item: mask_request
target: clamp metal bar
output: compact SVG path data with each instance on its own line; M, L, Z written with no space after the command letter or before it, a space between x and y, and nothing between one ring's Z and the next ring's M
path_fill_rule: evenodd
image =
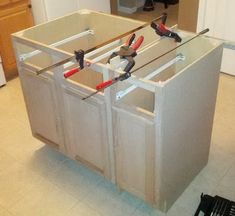
M159 56L158 56L152 60L141 66L132 71L131 73L133 73L142 68L159 59L165 56L175 50L176 50L181 47L195 39L200 36L210 31L209 30L208 28L200 32L188 40L175 47L164 53Z
M92 61L90 59L87 59L94 55L105 50L105 49L109 49L108 48L116 45L120 43L121 40L119 40L121 39L117 40L100 48L97 49L89 53L85 54L84 58L86 62L86 58L89 62ZM101 60L106 57L106 54L112 52L110 51L108 52L103 54L102 56L105 56L100 59L100 57L99 59L100 55L99 57L92 59L93 62L94 60L96 62ZM64 63L64 67L65 69L75 64L73 62L69 62L65 64ZM111 50L113 50L117 49L115 48L113 49ZM119 48L121 47L119 46L118 46Z
M119 39L117 40L112 42L97 49L93 51L86 54L87 59L88 58L94 55L107 49L110 47L117 45L121 42L121 39Z
M133 85L135 85L149 91L154 92L155 92L156 87L156 83L152 81L145 79L139 78L134 75L132 75L132 76L128 78L128 82L132 84ZM122 70L116 70L114 71L120 74L126 73ZM124 81L126 81L125 79Z
M156 76L158 74L165 70L174 64L180 61L184 61L185 60L185 56L182 54L178 54L175 58L163 65L156 70L144 77L143 80L149 80ZM129 93L136 89L139 86L133 85L124 90L120 91L116 94L116 100L119 100L125 96Z
M122 45L115 48L101 55L96 58L95 58L91 60L96 62L101 60L107 57L113 53L114 52L120 49L120 47L124 45L123 43ZM137 50L137 54L140 54L151 48L161 41L161 38L157 38L159 39L153 41L146 45L138 51ZM125 62L125 61L126 60L122 61Z
M193 40L209 31L208 27L207 29L204 30L200 32L188 40L177 46L172 49L171 49L150 61L134 70L128 73L129 74L125 73L130 77L124 79L128 79L129 78L131 80L136 77L132 75L134 73L140 69L159 59L175 50L179 49L178 48L183 46ZM103 83L98 86L99 87L97 91L83 98L83 100L85 100L93 96L102 90L113 85L119 81L123 81L119 79L122 75L125 72L123 71L122 71L120 76L107 81ZM149 80L138 79L138 83L140 83L141 85L144 84L152 84L150 85L143 85L142 89L148 87L152 92L152 88L157 85L156 84L155 82L147 81ZM141 84L141 80L143 83ZM118 73L118 70L114 70L117 71Z
M76 39L79 38L86 36L90 34L94 34L94 31L92 30L89 30L82 32L78 34L72 36L56 42L48 45L50 47L56 47L60 45L64 44L68 42ZM27 53L23 54L20 55L20 60L23 61L28 58L32 57L42 52L43 51L37 50Z
M40 50L44 52L53 56L55 56L59 58L68 58L68 56L74 56L71 53L61 50L55 47L48 47L48 46L44 44L39 42L34 42L36 41L27 38L27 39L20 37L14 37L14 41L17 43L21 43L22 44L33 48L37 50Z
M123 43L122 45L115 48L107 52L102 55L101 55L96 58L90 60L88 61L94 62L96 63L112 54L114 52L120 49L120 47L124 45ZM153 47L161 41L161 38L157 38L159 39L153 41L146 45L138 51L137 52L138 55ZM126 61L124 58L123 61L121 61L119 66L123 65ZM68 66L70 66L74 63L72 63ZM89 54L85 55L87 57L88 55Z
M148 22L131 30L111 39L100 44L85 51L85 54L89 53L106 45L111 43L115 41L131 34L146 27L152 22L162 19L163 15L162 15L149 22ZM57 63L44 68L38 71L37 74L40 74L47 71L64 64L75 59L75 57L74 55L70 57L65 59L60 62Z

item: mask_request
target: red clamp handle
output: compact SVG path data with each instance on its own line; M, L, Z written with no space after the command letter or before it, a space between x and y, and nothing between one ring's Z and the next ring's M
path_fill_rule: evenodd
M159 26L160 30L164 33L168 31L167 27L163 24L160 24Z
M136 36L137 35L133 34L127 39L129 40L127 40L125 45L127 46L131 46L131 45L133 42Z
M113 81L114 80L109 80L107 81L102 83L96 86L96 90L98 91L103 89L111 85L112 85Z
M65 73L64 72L64 77L67 78L80 71L80 69L79 68L75 68L71 70Z
M133 46L132 47L136 52L137 48L138 50L139 48L143 42L144 40L144 36L140 36Z

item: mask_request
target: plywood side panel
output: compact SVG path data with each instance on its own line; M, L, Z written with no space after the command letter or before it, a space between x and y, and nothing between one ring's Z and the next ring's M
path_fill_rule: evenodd
M160 199L158 205L162 210L166 211L174 202L203 167L207 164L209 151L215 106L219 75L222 51L222 47L220 46L190 67L167 82L163 89L163 97L161 113L160 112L161 123L160 128L161 132L160 142L156 141L159 151L159 158L156 158L156 163L161 165L158 177L160 180L158 184L160 191ZM213 64L208 64L208 62L213 62Z

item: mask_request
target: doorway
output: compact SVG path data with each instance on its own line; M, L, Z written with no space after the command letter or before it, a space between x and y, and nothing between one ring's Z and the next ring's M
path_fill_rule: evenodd
M165 6L163 2L157 1L158 0L153 1L154 10L150 11L145 11L143 10L145 2L145 0L110 0L111 2L111 10L112 14L114 14L125 17L139 20L143 21L148 22L159 16L163 13L165 12L168 14L167 25L170 26L176 25L178 22L179 3L173 4L169 4L167 9Z

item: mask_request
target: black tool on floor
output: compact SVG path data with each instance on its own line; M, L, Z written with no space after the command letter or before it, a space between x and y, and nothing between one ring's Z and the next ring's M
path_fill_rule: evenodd
M195 214L193 215L195 216L199 216L200 212L204 213L204 216L235 216L235 202L224 198L219 196L215 196L213 197L209 195L207 195L201 194L201 201Z
M158 24L154 22L151 23L151 26L159 36L163 37L163 36L175 39L175 41L180 43L182 40L180 36L176 33L172 31L168 28L166 26L167 15L165 12L163 15L161 24Z

